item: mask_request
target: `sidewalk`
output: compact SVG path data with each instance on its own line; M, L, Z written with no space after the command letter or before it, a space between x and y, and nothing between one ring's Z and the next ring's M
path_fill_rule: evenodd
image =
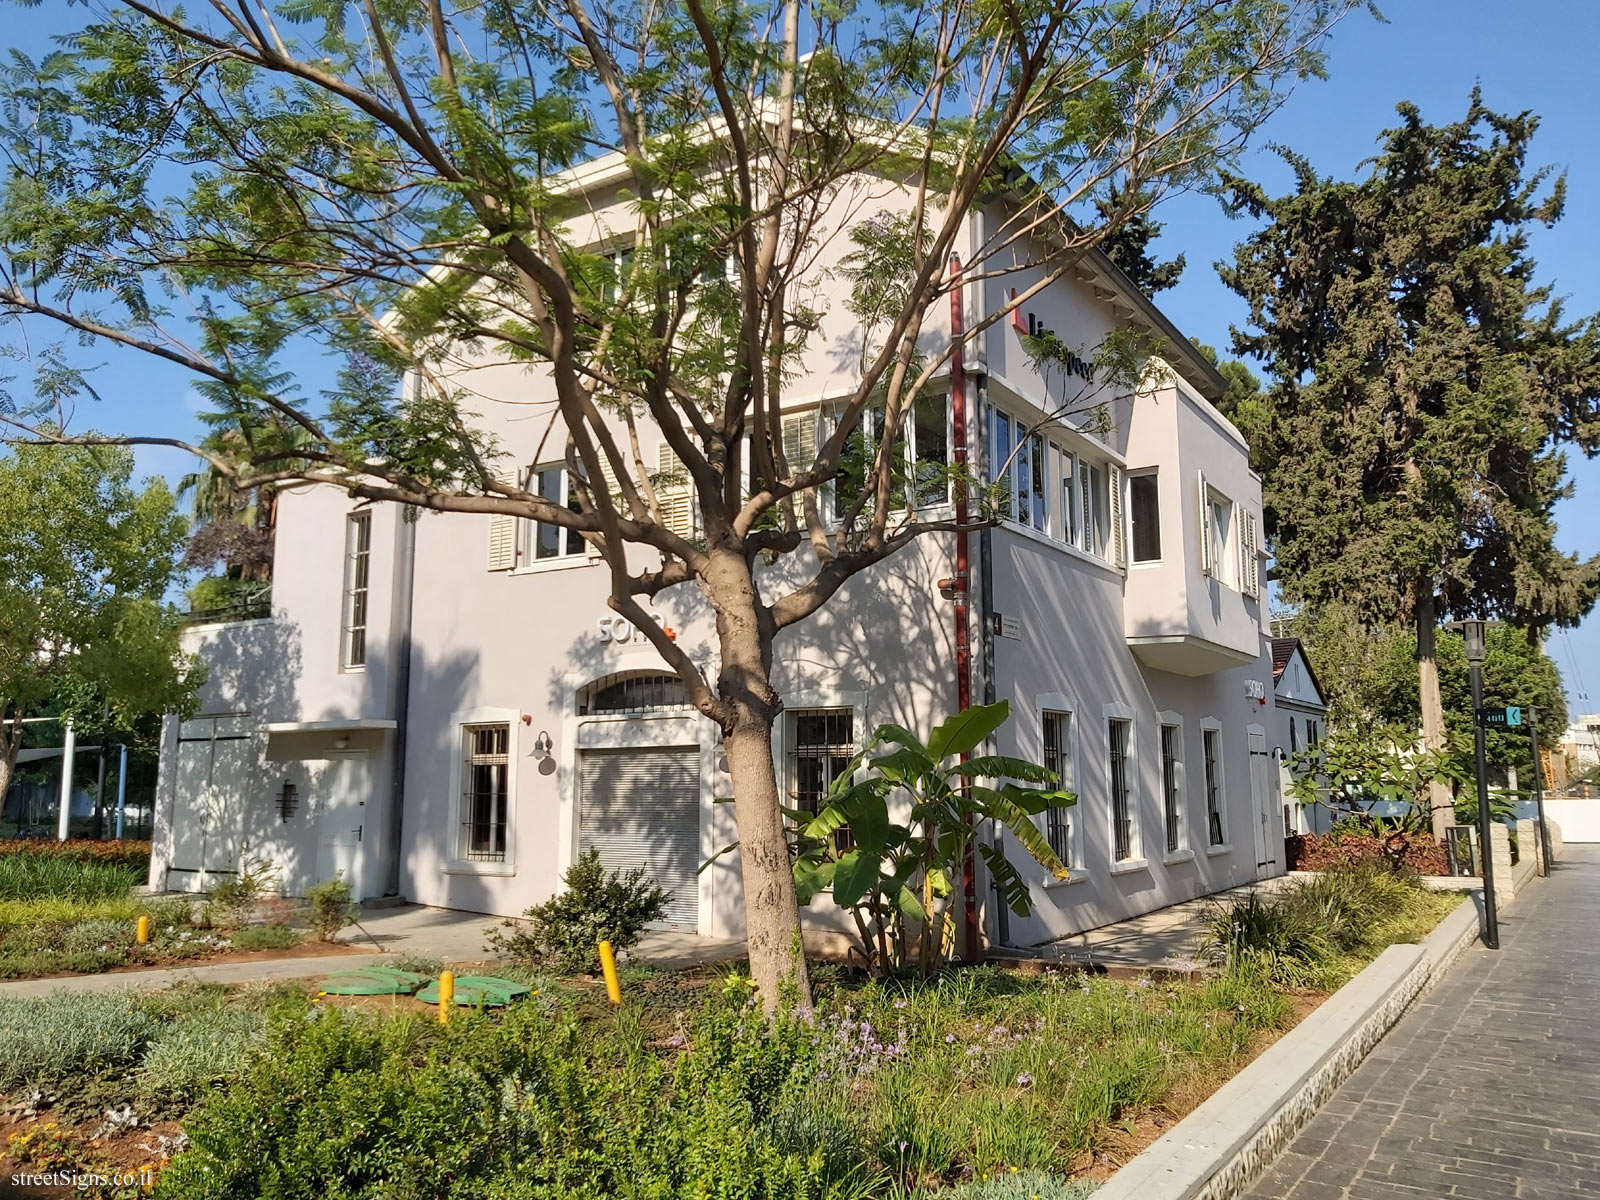
M1256 1200L1361 1200L1453 1196L1476 1200L1593 1196L1600 1191L1600 1030L1594 1006L1600 991L1600 846L1568 844L1550 879L1535 882L1500 918L1501 951L1470 948L1440 984L1408 1013L1321 1109L1249 1193Z
M410 958L439 958L452 963L489 961L492 957L483 940L484 930L498 924L500 917L412 905L363 910L359 924L344 931L339 940L366 952L344 954L201 964L180 967L0 983L0 996L41 996L60 991L95 992L125 988L157 990L182 983L205 982L228 984L317 977L331 972ZM665 931L649 931L624 961L643 961L670 969L743 957L744 942Z

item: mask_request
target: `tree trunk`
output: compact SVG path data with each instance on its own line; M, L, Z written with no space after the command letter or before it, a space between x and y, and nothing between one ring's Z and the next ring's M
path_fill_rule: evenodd
M21 721L23 710L20 706L14 710L0 702L0 819L3 819L7 794L14 772L23 732ZM8 725L3 723L14 711L16 724Z
M1446 731L1436 652L1436 607L1431 585L1419 590L1416 606L1417 658L1419 677L1419 698L1424 750L1431 752L1443 751L1447 744ZM1444 838L1446 826L1454 823L1454 803L1448 784L1433 781L1428 788L1431 827L1435 837Z
M770 680L771 630L762 626L755 583L741 554L717 553L707 581L709 596L716 612L721 660L718 691L734 714L724 730L724 743L733 790L741 859L748 949L752 977L769 1014L783 1003L809 1007L812 997L800 929L798 902L773 755L772 728L781 708Z

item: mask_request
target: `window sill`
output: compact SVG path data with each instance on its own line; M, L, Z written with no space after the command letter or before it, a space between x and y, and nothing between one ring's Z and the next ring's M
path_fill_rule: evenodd
M1195 855L1192 849L1184 849L1164 854L1161 861L1166 865L1174 865L1194 861Z
M513 576L531 575L594 565L603 561L599 556L594 556L584 553L551 559L534 561L514 567L507 573Z
M1149 865L1146 859L1140 858L1138 859L1130 859L1112 863L1109 869L1109 873L1114 876L1147 871Z
M510 877L516 874L514 862L481 862L461 860L447 862L443 869L446 875L456 875L498 877Z
M358 675L365 674L367 669L364 663L359 665L341 665L338 672L342 675Z
M1206 853L1209 858L1232 853L1233 847L1228 843L1218 844L1207 848Z
M1070 869L1069 876L1063 880L1054 876L1046 876L1042 884L1043 888L1047 891L1064 888L1087 881L1089 877L1087 870L1079 868Z

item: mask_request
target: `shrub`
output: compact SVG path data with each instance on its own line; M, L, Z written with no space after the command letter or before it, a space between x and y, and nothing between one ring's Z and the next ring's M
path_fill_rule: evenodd
M662 919L671 896L647 876L643 868L607 873L592 847L575 861L564 876L565 890L549 901L526 910L523 921L509 919L485 931L489 946L517 961L545 965L567 974L599 970L598 941L609 940L616 951L635 945L649 923Z
M157 1019L141 1005L135 992L118 991L97 993L60 992L46 998L0 998L0 1091L14 1091L26 1086L52 1090L86 1077L133 1066L158 1028Z
M180 1014L150 1040L137 1071L140 1094L165 1106L182 1109L199 1100L211 1087L237 1076L250 1056L265 1040L266 1021L261 1013L250 1008L214 1003Z
M1093 1181L1067 1180L1051 1172L1036 1170L1003 1173L958 1185L947 1192L948 1200L1086 1200L1097 1186Z
M238 929L231 935L232 947L237 950L257 950L290 948L300 943L300 933L281 924L265 924Z
M126 864L137 868L142 880L148 875L152 843L147 840L100 840L79 838L60 841L53 838L0 838L0 858L20 856L47 859L64 859L69 861Z
M254 914L257 905L267 891L278 871L267 860L252 860L246 852L241 858L238 871L213 887L205 910L208 923L221 928L232 929L247 923Z
M1396 830L1378 830L1356 826L1338 825L1325 834L1291 835L1287 840L1289 868L1296 870L1318 871L1367 865L1386 866L1393 870L1406 870L1425 875L1445 875L1449 873L1447 854L1443 846L1431 834Z
M342 879L342 872L330 880L312 887L306 892L310 910L308 919L311 927L321 941L333 941L338 933L356 920L359 910L357 905L353 903L349 884Z

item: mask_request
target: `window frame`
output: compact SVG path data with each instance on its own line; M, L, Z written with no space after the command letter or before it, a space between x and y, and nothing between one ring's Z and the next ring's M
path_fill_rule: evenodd
M364 673L367 663L367 635L370 619L371 581L372 509L367 508L348 514L345 527L344 569L341 596L340 671L346 673Z
M1159 565L1164 561L1161 516L1160 473L1158 468L1153 467L1124 472L1128 492L1129 540L1128 561L1130 565L1144 566ZM1146 558L1140 557L1139 550L1139 507L1136 501L1137 485L1143 480L1150 480L1152 484L1154 555Z
M1106 810L1110 872L1114 875L1147 869L1149 863L1145 857L1140 817L1139 740L1135 710L1127 704L1108 704L1102 707L1102 720L1105 780ZM1126 857L1117 858L1117 801L1113 755L1115 748L1112 730L1118 723L1127 730L1122 756L1123 791L1128 832Z
M826 795L827 788L816 798L815 807L806 807L800 795L799 765L802 757L799 730L799 718L817 716L847 718L850 722L850 740L848 744L842 742L818 743L812 749L849 748L846 754L813 754L805 756L832 761L842 758L846 766L861 750L859 714L856 706L846 703L785 707L783 756L784 768L784 790L788 808L810 812L814 817L820 810L822 797ZM835 851L842 853L854 845L854 840L847 827L834 832ZM832 772L837 768L830 765L827 787L831 786L840 776Z
M553 525L549 525L558 535L558 551L552 556L541 556L537 553L540 528L548 524L529 518L517 518L517 533L515 545L516 570L525 572L578 565L593 561L595 557L589 546L576 531ZM552 462L525 468L524 485L526 490L545 499L555 499L546 496L539 490L541 478L546 472L555 472L560 481L560 504L570 508L573 504L572 483L569 470L564 462ZM572 543L575 538L578 542L575 549Z
M909 506L903 502L890 509L893 514L936 512L950 507L953 502L949 469L953 461L953 414L950 394L948 390L927 392L922 400L942 399L944 420L944 456L942 470L945 474L942 499L923 503L918 495L914 504ZM903 416L902 437L902 464L907 495L902 497L902 502L911 498L910 493L922 491L918 475L923 460L919 457L915 403L914 399ZM882 407L868 406L861 414L863 441L874 456L882 434L881 422L886 419ZM817 440L819 447L836 433L841 413L837 406L824 402L819 408L811 410L817 423ZM842 518L838 508L837 475L821 486L821 508L825 524L831 529L837 529ZM874 415L881 425L878 431L868 435ZM746 464L746 493L749 489L748 468Z
M1088 877L1082 839L1086 802L1080 782L1080 724L1077 708L1069 698L1060 693L1044 693L1035 697L1041 751L1039 763L1048 767L1045 733L1046 718L1053 716L1066 719L1066 736L1058 739L1057 754L1066 761L1067 770L1062 774L1061 788L1078 793L1077 805L1049 808L1035 818L1035 825L1050 840L1052 814L1063 813L1066 819L1068 856L1061 856L1070 873L1066 879L1059 879L1047 871L1043 872L1043 886L1049 888L1083 881Z
M983 479L990 484L1006 480L1000 515L1004 525L1020 529L1078 551L1107 566L1116 568L1111 489L1114 472L1121 469L1111 458L1075 449L1058 431L1046 428L1031 429L1034 423L992 399L983 406L981 425L984 439ZM1018 433L1024 434L1029 450L1013 455ZM1029 498L1027 518L1022 519L1022 499ZM1011 463L998 478L995 473L1001 462ZM1036 480L1037 466L1042 465L1047 478Z
M1194 859L1189 827L1188 799L1183 716L1175 711L1165 710L1158 713L1157 740L1161 785L1163 862L1169 865ZM1168 772L1169 765L1167 752L1169 730L1171 746L1174 752L1171 761L1171 779Z
M512 876L516 875L517 789L519 758L519 731L523 728L518 709L483 707L459 711L451 715L448 726L454 736L450 783L451 788L449 856L442 869L446 875ZM505 782L505 846L501 860L468 859L462 856L461 831L465 816L462 803L466 781L466 738L468 728L503 725L508 728Z
M1200 720L1203 780L1206 820L1206 853L1213 856L1230 853L1232 849L1228 824L1225 755L1222 723L1216 718L1208 716ZM1221 842L1212 841L1211 823L1213 794L1216 799L1215 813ZM1210 752L1214 745L1215 753Z

